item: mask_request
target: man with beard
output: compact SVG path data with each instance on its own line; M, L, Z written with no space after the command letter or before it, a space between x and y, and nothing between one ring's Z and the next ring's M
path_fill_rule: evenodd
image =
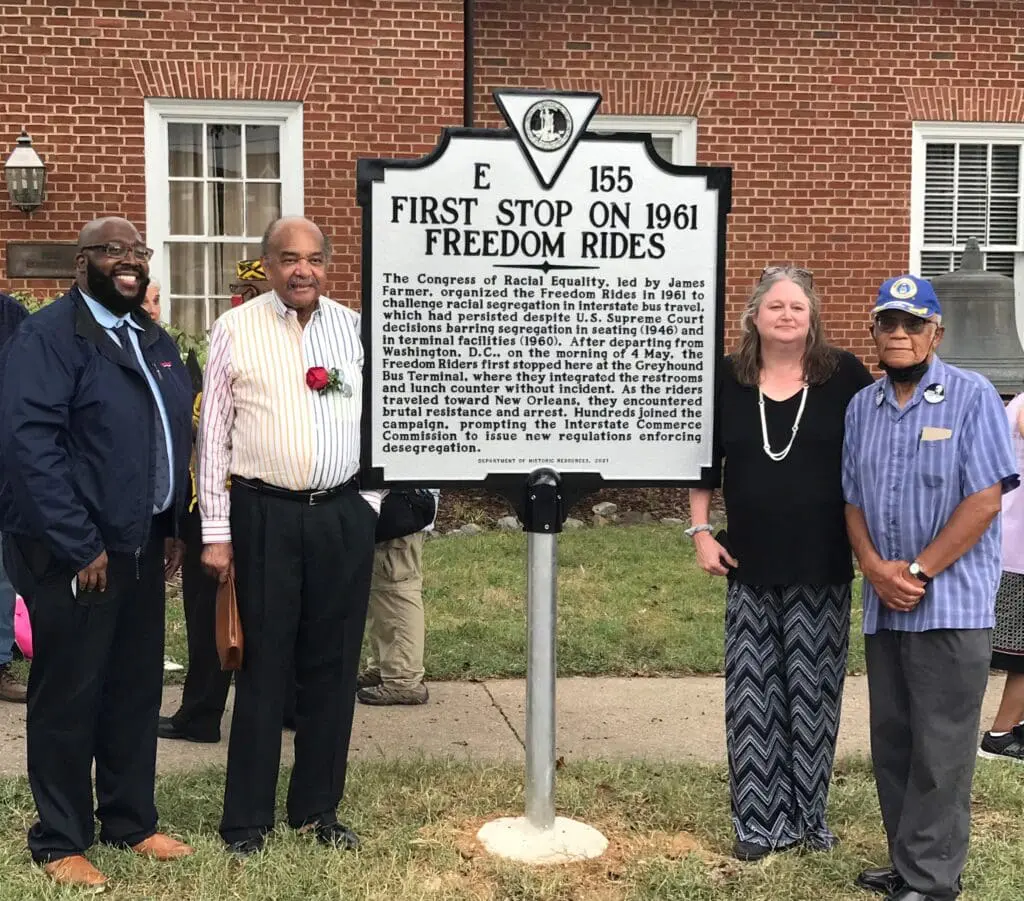
M872 314L871 331L885 377L856 395L847 409L842 475L849 537L864 574L863 614L869 693L872 761L892 865L862 872L856 881L861 887L885 893L891 901L950 901L957 896L968 849L971 791L981 707L988 677L995 596L1000 579L1001 542L999 517L1002 494L1019 484L1006 415L997 392L983 376L945 364L935 353L943 335L939 302L929 282L907 275L887 280L881 287Z
M244 857L261 850L274 822L281 730L291 675L296 681L295 760L287 800L288 823L332 848L358 848L357 836L338 820L355 702L356 678L369 594L379 493L358 491L363 356L357 315L321 293L331 248L319 228L307 219L288 217L272 222L263 238L262 255L271 291L222 314L212 329L199 432L199 495L206 566L222 581L235 576L245 658L236 679L221 834L233 853Z
M0 388L0 524L8 573L28 604L32 616L34 656L28 688L27 737L28 774L39 817L28 833L30 855L54 881L98 888L107 880L84 856L95 838L91 768L95 761L100 841L161 861L192 854L190 847L157 831L154 785L158 717L162 685L164 625L164 577L180 565L182 550L177 524L189 495L188 465L191 442L191 384L173 340L142 311L151 253L130 221L107 217L87 224L79 236L75 283L70 292L26 321L5 347Z

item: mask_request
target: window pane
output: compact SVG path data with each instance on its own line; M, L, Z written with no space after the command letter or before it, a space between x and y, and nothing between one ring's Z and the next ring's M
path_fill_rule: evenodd
M209 302L210 312L210 327L212 327L214 321L222 314L231 308L231 303L230 298L214 298Z
M211 285L211 295L231 296L232 292L232 285L237 283L237 265L240 261L258 258L260 254L259 244L235 244L218 243L210 245Z
M924 220L924 243L949 244L953 242L953 201L951 197L929 197L926 194Z
M205 299L172 297L170 301L171 309L171 324L192 335L199 336L203 335L207 330L205 323Z
M241 125L224 125L208 124L207 129L208 161L208 176L215 178L242 178L241 153Z
M261 236L267 227L272 221L280 216L280 198L281 188L280 184L270 183L247 184L246 191L246 233L251 236Z
M246 130L246 150L247 178L278 178L280 174L280 127L275 125L247 125Z
M987 203L985 197L969 196L961 195L958 199L956 207L957 222L956 233L956 243L964 243L967 239L974 237L982 244L987 243L987 231L986 227L987 211Z
M988 244L1017 244L1018 238L1018 209L1019 201L1017 197L998 196L991 198L989 212L989 227Z
M202 182L169 182L170 234L175 235L201 235L203 231Z
M205 245L201 244L169 243L167 247L168 253L169 284L167 288L169 295L205 295L204 262Z
M666 136L653 136L653 143L656 150L662 158L669 162L673 162L673 154L674 142L673 138Z
M988 145L960 145L958 182L957 187L960 194L983 195L987 193L988 181Z
M212 182L208 185L209 207L209 235L243 235L242 182Z
M199 124L177 123L168 123L168 153L169 173L170 177L190 177L197 178L202 176L202 132L203 126Z
M986 271L997 273L1012 278L1014 277L1014 270L1015 254L1011 252L1009 253L991 253L985 254L985 258L984 267Z
M1018 194L1020 190L1019 178L1020 160L1020 147L1015 145L992 145L992 193L997 194Z
M921 276L925 278L930 278L947 273L951 271L951 254L947 252L926 251L921 253Z
M954 172L955 144L930 144L926 145L926 162L925 191L926 197L939 193L948 195L953 193L954 187Z

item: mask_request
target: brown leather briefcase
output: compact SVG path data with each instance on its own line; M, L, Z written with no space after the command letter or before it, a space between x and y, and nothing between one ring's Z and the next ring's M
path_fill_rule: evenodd
M238 608L234 578L232 577L219 584L216 599L216 643L222 671L238 670L242 667L244 643L242 627Z

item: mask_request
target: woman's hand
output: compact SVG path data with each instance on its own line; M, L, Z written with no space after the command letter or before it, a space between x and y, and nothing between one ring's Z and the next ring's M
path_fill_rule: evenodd
M709 574L722 576L727 575L729 569L738 566L738 561L730 555L722 545L707 531L697 532L694 538L695 549L698 563L703 570Z

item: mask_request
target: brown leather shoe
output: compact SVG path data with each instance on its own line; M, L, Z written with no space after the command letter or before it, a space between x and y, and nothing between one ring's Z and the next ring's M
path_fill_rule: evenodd
M9 671L9 663L0 667L0 700L16 703L26 703L27 697L27 691L26 687L17 681Z
M74 855L46 863L43 868L45 873L57 884L78 886L87 889L91 889L93 893L103 892L108 879L85 857L81 855Z
M169 861L185 857L194 853L194 849L186 844L161 833L157 833L130 848L134 853L161 861Z

